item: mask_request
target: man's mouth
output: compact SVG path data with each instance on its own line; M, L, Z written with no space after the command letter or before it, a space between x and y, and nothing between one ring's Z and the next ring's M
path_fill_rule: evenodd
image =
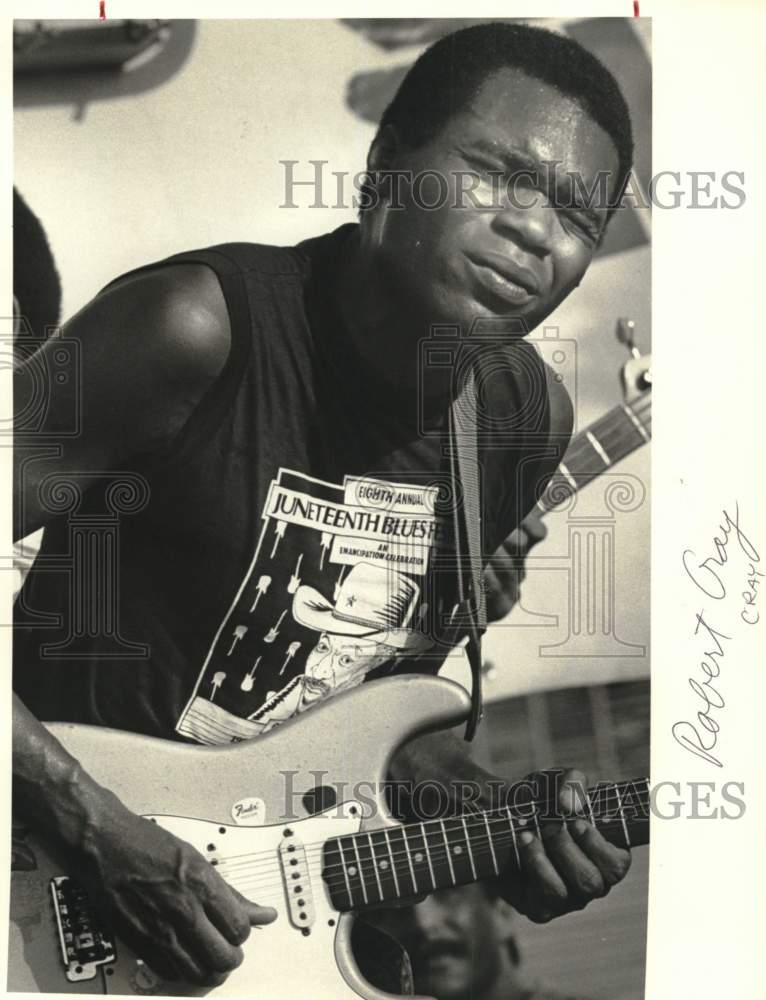
M444 940L425 944L414 950L412 957L413 963L417 965L435 964L452 959L459 959L463 960L468 957L464 942Z
M476 276L484 287L509 303L517 305L524 305L541 294L542 284L536 275L530 270L514 263L503 256L489 253L466 255Z

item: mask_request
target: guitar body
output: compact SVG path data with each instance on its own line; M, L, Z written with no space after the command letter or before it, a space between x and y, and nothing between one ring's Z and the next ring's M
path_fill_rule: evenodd
M460 686L432 677L405 676L370 682L337 697L255 741L219 747L197 747L94 727L54 724L50 729L96 780L114 791L130 809L155 821L199 849L242 894L278 910L277 922L252 932L244 947L245 960L220 988L208 989L161 981L123 943L115 941L115 958L95 965L66 963L62 927L72 914L69 883L52 883L64 876L78 877L63 866L53 845L34 834L14 839L14 868L11 879L11 900L8 989L17 991L253 997L263 1000L303 1000L306 996L374 1000L388 997L362 979L351 953L350 936L353 917L334 910L322 876L322 844L329 838L397 824L388 814L381 793L392 753L414 735L458 724L467 714L470 699Z

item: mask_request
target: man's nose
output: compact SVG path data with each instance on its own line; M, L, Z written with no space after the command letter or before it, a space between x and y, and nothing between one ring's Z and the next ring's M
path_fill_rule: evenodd
M415 927L423 934L427 936L434 933L442 928L445 918L445 908L434 896L430 896L412 907L410 917Z
M551 252L552 236L552 228L555 222L555 212L547 196L542 192L526 187L521 187L507 191L499 210L494 214L492 226L500 233L509 237L522 245L524 249L539 256L546 256Z

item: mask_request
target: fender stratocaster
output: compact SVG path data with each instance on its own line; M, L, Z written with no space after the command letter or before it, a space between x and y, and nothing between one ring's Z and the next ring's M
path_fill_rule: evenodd
M470 701L462 687L442 679L412 675L373 681L340 695L255 741L216 747L196 747L94 727L56 724L49 729L98 781L113 790L128 807L193 845L242 894L279 910L276 922L251 935L244 947L245 960L220 988L208 989L163 981L102 923L78 884L77 872L66 870L54 846L37 834L15 837L11 892L8 990L108 994L214 995L275 1000L304 1000L309 997L380 999L388 997L362 979L349 946L354 911L494 875L518 863L517 836L521 828L539 832L537 817L510 807L403 826L389 817L383 789L391 755L402 743L422 733L459 724L467 715ZM632 847L648 842L647 782L597 786L589 795L590 818L611 842Z

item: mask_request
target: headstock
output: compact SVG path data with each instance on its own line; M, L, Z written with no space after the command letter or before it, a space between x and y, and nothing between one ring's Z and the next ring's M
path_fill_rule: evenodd
M651 354L642 356L634 343L635 324L631 319L621 318L617 321L616 334L618 341L626 346L631 356L621 370L620 375L625 401L629 404L652 387L651 365Z

